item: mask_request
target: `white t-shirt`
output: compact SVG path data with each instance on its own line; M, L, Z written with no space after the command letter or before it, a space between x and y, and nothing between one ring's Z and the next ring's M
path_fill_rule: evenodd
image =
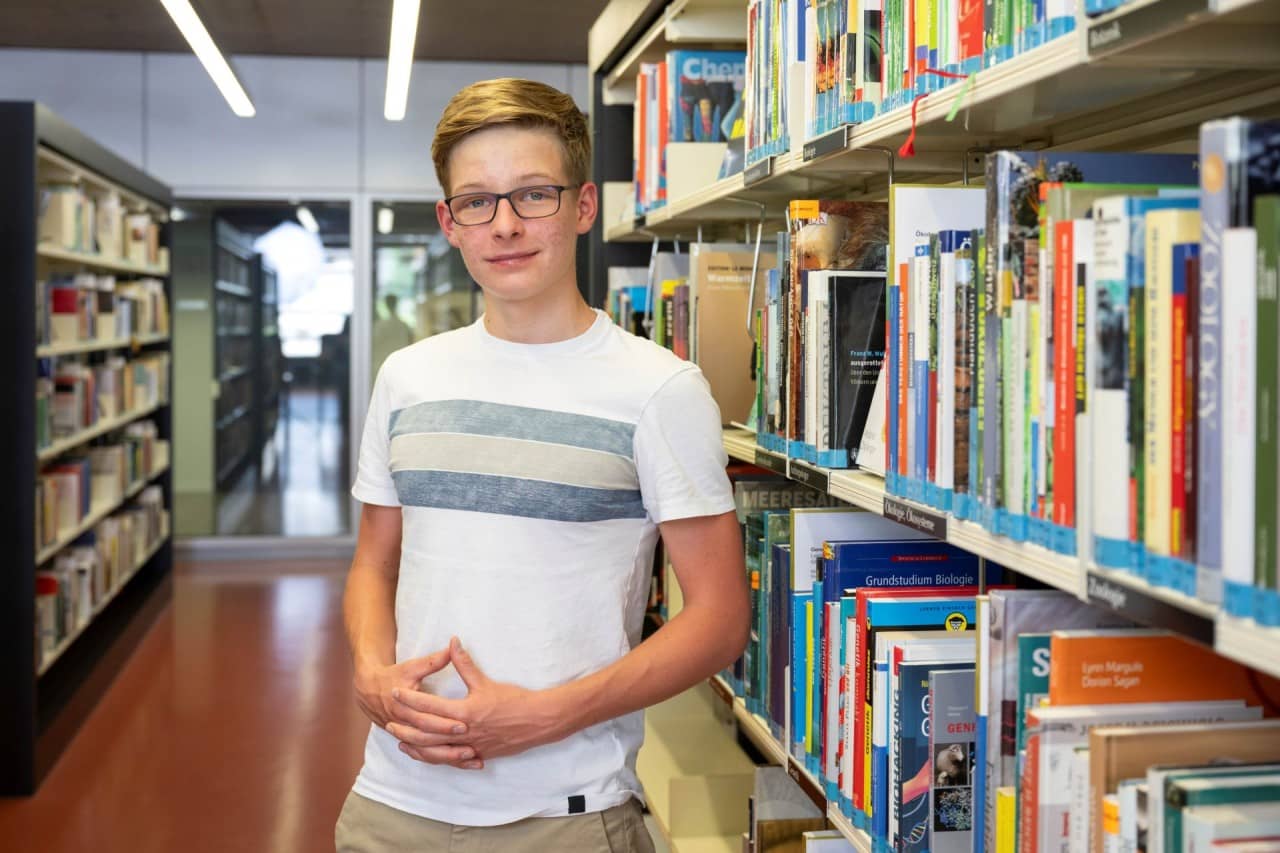
M639 642L659 521L725 513L733 509L718 408L699 369L654 344L619 329L603 312L579 337L551 344L523 345L490 336L482 322L429 338L390 355L377 376L365 428L353 496L364 503L403 507L401 559L395 606L398 662L442 650L455 634L487 677L533 689L549 688L592 673L622 657ZM372 726L355 792L409 813L460 825L497 825L529 817L600 811L642 795L635 773L635 757L643 739L643 713L637 712L587 728L562 741L487 762L481 771L423 764L402 754L391 734ZM451 666L425 681L426 690L446 697L463 698L467 690Z

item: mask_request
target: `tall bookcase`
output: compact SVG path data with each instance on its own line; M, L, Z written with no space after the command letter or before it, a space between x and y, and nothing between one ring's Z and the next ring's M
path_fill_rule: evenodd
M1280 101L1274 41L1280 10L1277 0L1135 0L1091 18L1080 1L1072 31L975 73L962 85L936 91L865 122L800 141L735 175L694 186L668 186L669 203L640 217L616 204L614 216L598 220L591 238L592 272L599 282L627 244L651 246L656 240L689 242L704 232L753 233L760 222L766 236L785 227L788 200L802 198L886 199L891 183L957 184L981 177L984 153L1002 148L1195 152L1200 123L1229 115L1274 116ZM1273 676L1280 676L1280 630L1230 615L1223 608L1078 559L989 532L977 524L886 493L884 478L858 470L831 470L769 452L745 429L727 429L723 438L730 459L754 463L862 509L894 517L983 558L997 561L1030 581L1059 589L1143 624L1172 631ZM714 23L728 5L745 18L748 3L717 0L611 0L589 33L588 50L594 143L593 181L621 182L603 190L624 193L633 176L631 134L638 67L701 39L715 40ZM710 681L745 734L768 759L785 767L859 851L873 850L872 838L825 801L823 787L718 676ZM723 849L736 849L737 837L724 839Z
M144 278L160 280L168 297L167 250L141 260L126 253L98 251L94 238L74 248L40 239L41 189L53 185L129 214L147 214L158 227L150 234L167 247L171 191L36 103L0 101L0 249L0 270L8 283L7 310L0 314L0 337L5 353L1 392L10 412L0 428L0 440L8 449L0 463L0 477L7 494L0 530L11 558L0 575L0 781L0 795L32 794L171 596L172 546L166 519L157 534L91 603L56 646L41 653L37 639L37 570L49 567L102 521L126 509L143 488L160 486L165 510L172 506L169 461L153 465L110 500L95 500L78 523L62 524L43 547L37 541L37 489L41 471L119 437L131 424L152 420L163 443L172 439L170 406L164 397L110 416L96 417L88 428L56 436L37 450L37 374L42 360L101 365L108 359L141 359L169 349L169 334L132 334L124 338L96 335L75 340L45 341L39 328L42 309L38 284L59 273L116 276L120 282Z
M214 220L214 258L215 380L219 389L215 405L215 484L220 489L229 486L253 459L255 396L254 374L258 353L260 303L255 294L255 259L251 241L222 220Z
M253 326L254 364L254 414L253 425L254 431L253 448L259 462L259 477L265 476L265 452L276 431L281 403L283 364L279 332L279 293L277 272L261 254L256 254L253 261L254 305L255 316Z

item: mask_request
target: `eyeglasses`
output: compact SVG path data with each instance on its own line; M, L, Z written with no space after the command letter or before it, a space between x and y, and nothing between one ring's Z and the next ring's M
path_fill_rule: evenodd
M446 198L445 202L455 223L464 226L488 224L494 220L501 199L507 199L516 215L523 219L535 219L553 216L560 210L562 191L578 188L581 185L540 185L519 188L503 194L485 192L467 193Z

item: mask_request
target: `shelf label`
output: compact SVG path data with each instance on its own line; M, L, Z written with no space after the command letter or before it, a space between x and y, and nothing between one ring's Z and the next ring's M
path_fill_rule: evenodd
M1149 627L1169 630L1210 646L1215 643L1215 624L1212 618L1188 611L1136 588L1115 581L1091 569L1087 574L1086 598L1092 604L1104 606Z
M785 477L788 475L787 464L787 458L779 455L758 447L755 449L754 464L760 467Z
M1177 31L1197 17L1210 11L1210 0L1161 0L1130 10L1122 7L1114 17L1090 25L1087 31L1087 44L1090 59L1108 55L1130 49L1164 34Z
M825 812L827 804L824 792L817 788L807 774L801 771L801 767L795 758L788 755L786 764L787 772L816 806Z
M829 472L799 460L794 460L791 465L790 476L795 481L824 493L829 492Z
M773 171L774 157L771 156L747 168L743 174L743 178L744 186L750 186L760 182L770 177Z
M849 126L845 125L838 129L806 142L803 149L803 161L808 162L821 157L844 150L848 145L848 136Z
M947 536L947 515L931 511L887 495L884 497L883 512L884 516L904 525L925 533L940 540L945 540Z

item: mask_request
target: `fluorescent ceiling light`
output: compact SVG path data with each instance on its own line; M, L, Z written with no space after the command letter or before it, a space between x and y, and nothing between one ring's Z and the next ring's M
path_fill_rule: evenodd
M391 28L384 110L385 119L392 121L402 120L405 116L416 34L418 27L420 0L394 0Z
M317 221L311 211L305 206L298 206L296 214L298 220L306 230L314 234L319 234L319 226Z
M380 234L390 234L394 227L394 215L393 211L390 207L384 206L378 211L377 222L377 229Z
M177 26L199 60L235 114L241 117L253 117L256 111L252 103L191 5L189 0L161 0L162 4Z

